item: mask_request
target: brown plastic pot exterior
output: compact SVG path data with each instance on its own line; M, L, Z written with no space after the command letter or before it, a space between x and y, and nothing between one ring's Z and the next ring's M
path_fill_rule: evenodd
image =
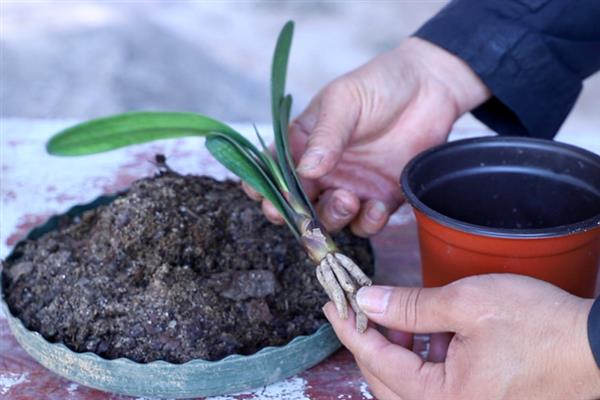
M425 287L442 286L456 280L473 275L493 273L513 273L529 276L549 282L577 296L590 298L594 296L596 281L600 265L600 227L560 237L544 238L506 238L483 236L469 233L449 227L435 221L421 212L414 210L417 221L422 268L423 283Z

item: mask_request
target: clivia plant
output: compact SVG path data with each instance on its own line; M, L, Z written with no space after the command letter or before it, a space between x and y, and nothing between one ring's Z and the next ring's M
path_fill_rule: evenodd
M317 265L316 274L319 282L335 305L341 318L346 319L348 315L348 302L356 314L356 329L362 332L367 328L367 318L359 308L355 296L359 287L371 285L371 281L354 261L340 252L333 240L320 222L296 172L288 141L288 130L292 101L291 95L285 93L286 73L294 26L289 20L279 34L272 63L271 80L271 96L272 118L275 141L275 158L268 150L260 134L256 131L262 150L256 147L242 135L226 124L202 115L191 113L161 112L134 112L88 121L63 130L51 138L47 145L47 151L52 155L75 156L91 154L155 140L188 136L204 136L207 149L219 162L267 199L273 203L294 235L306 251L311 260Z

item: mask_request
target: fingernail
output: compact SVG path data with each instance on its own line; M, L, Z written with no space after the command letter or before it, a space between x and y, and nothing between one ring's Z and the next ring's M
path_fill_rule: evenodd
M326 318L329 320L329 317L327 313L327 307L325 306L321 308L323 309L322 310Z
M367 217L372 220L376 222L377 222L384 218L385 215L387 211L385 204L380 201L374 201L367 212Z
M333 203L332 205L333 211L336 216L337 217L341 219L346 217L350 215L350 211L345 202L341 199L337 197L334 197Z
M321 150L315 149L309 151L303 156L297 169L299 171L307 171L312 170L318 166L321 162L323 160L324 154Z
M356 299L361 309L366 313L379 314L383 313L387 308L391 292L391 288L386 286L372 286L368 287L362 287L357 293Z

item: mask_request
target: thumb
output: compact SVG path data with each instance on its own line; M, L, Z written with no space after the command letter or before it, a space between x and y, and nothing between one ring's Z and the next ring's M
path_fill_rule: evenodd
M367 315L370 320L388 328L414 333L455 332L463 328L468 319L454 299L452 292L445 287L433 288L412 288L381 286L362 287L357 294L357 301L360 307Z
M308 140L305 151L301 158L297 169L300 175L306 178L317 179L332 171L342 156L344 150L357 124L360 111L360 105L357 99L352 95L348 85L341 80L328 86L321 95L317 107L311 107L296 120L296 124L308 130Z

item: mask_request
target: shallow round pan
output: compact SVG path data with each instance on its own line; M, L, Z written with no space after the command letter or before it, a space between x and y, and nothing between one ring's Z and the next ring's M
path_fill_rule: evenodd
M8 320L9 327L19 343L31 356L48 369L66 378L83 385L110 392L134 396L185 398L226 394L242 391L269 384L294 375L319 363L341 346L329 323L324 325L311 335L297 337L286 345L275 347L267 347L252 355L231 355L219 361L194 360L181 364L175 364L160 360L148 363L139 363L123 358L111 360L102 358L93 353L78 353L71 350L61 343L50 343L38 333L27 329L19 319L12 315L6 303L0 273L0 287L2 291L0 298L0 305ZM85 211L111 202L116 196L102 196L90 204L74 207L65 214L73 217ZM34 239L56 228L60 215L51 218L43 225L31 231L27 238Z

